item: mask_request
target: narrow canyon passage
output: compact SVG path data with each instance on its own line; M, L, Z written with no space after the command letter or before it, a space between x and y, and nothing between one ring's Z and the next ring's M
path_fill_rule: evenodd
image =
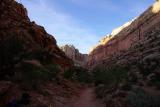
M104 105L103 102L98 99L97 100L94 92L94 88L92 87L89 88L86 88L82 90L81 91L78 98L77 99L73 99L75 100L71 107L105 107L105 103Z

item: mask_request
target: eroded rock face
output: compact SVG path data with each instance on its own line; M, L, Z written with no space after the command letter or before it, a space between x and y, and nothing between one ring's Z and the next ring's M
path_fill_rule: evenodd
M23 5L18 3L14 0L1 0L0 3L0 72L3 74L2 72L14 69L15 64L19 62L20 60L24 59L24 56L27 57L23 54L29 53L33 53L37 51L38 50L43 50L43 52L50 56L49 59L51 59L53 63L55 63L59 65L63 68L68 67L72 65L72 61L67 57L66 57L65 53L60 50L56 44L56 41L54 37L47 33L43 27L38 25L34 22L31 22L29 18L28 19L27 11L23 6ZM48 59L47 56L43 55L44 59Z
M88 56L89 55L80 53L78 49L77 49L72 45L67 45L59 47L62 49L60 50L63 50L67 56L73 60L75 65L78 66L83 66L84 67L85 66L87 62Z
M65 82L59 76L55 77L61 79L57 79L61 85L58 85L52 81L47 81L47 79L40 82L43 76L47 74L47 72L55 72L56 68L51 69L47 69L48 66L54 66L52 67L58 66L58 70L62 73L63 69L73 66L72 60L67 57L64 52L59 49L53 36L47 33L43 27L38 25L34 22L31 22L28 17L26 9L22 5L18 3L14 0L0 0L0 107L13 106L22 106L20 101L21 101L24 89L30 97L31 102L27 107L46 107L51 106L58 107L58 105L64 106L62 101L60 100L63 98L69 99L66 95L72 95L67 92L72 92L69 90L74 90L69 87L69 83ZM25 79L25 81L23 77L25 69L27 69L26 72L30 72L33 77L32 79ZM38 76L36 75L43 73L39 80L37 79L33 81L36 82L34 86L36 85L40 88L34 89L31 81ZM40 67L40 70L35 70L34 67ZM22 65L32 65L31 69L29 66L25 67ZM43 92L47 91L48 95L44 95ZM35 74L32 74L33 71L39 71ZM63 93L64 96L58 96ZM59 105L58 100L62 102ZM26 89L26 85L26 81L28 85ZM46 69L42 72L41 71L42 69ZM51 77L54 76L50 74ZM30 77L29 75L25 77ZM42 93L40 93L40 89L41 91ZM57 99L57 101L54 100Z
M126 63L139 62L141 57L141 59L142 59L148 55L155 54L155 53L160 54L159 48L159 44L158 44L160 40L159 41L160 23L160 1L158 0L147 10L137 18L127 23L121 27L113 31L111 35L104 38L100 41L99 45L98 45L90 52L89 57L88 63L88 67L92 68L97 65L100 64L107 63L110 65L117 63L121 64L122 63ZM144 54L146 52L144 51L149 51L148 53ZM110 63L113 62L115 63ZM140 48L141 46L141 50Z

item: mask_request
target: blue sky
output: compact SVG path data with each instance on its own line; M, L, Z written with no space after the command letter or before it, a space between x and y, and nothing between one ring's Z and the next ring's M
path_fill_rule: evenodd
M77 48L83 53L88 53L90 48L96 45L100 39L106 35L111 33L112 30L118 27L136 17L150 6L156 0L21 0L22 4L27 8L30 19L40 25L44 26L48 33L49 33L55 37L57 41L58 45L72 44Z

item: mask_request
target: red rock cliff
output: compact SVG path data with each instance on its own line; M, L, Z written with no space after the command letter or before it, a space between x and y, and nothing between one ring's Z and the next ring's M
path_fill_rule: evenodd
M130 50L130 48L132 48L138 43L142 43L146 40L148 40L152 38L147 38L147 32L149 35L149 31L151 32L155 32L159 31L155 29L158 29L154 27L160 27L160 1L158 0L152 6L137 18L133 20L114 30L111 34L112 35L107 36L101 40L99 44L90 52L89 57L88 66L92 68L100 63L107 61L107 59L122 53L128 50ZM144 43L143 45L145 45ZM155 47L157 47L156 45Z
M43 27L38 25L34 22L31 22L29 18L28 19L27 11L23 6L23 5L18 3L14 0L1 0L0 3L0 55L0 71L5 71L8 69L14 68L15 60L16 59L25 59L21 56L27 53L33 53L40 49L43 50L43 53L48 53L46 54L51 56L48 58L47 56L43 55L44 59L48 59L52 60L52 62L57 64L61 66L63 68L68 67L72 65L72 61L65 55L65 53L60 50L57 45L54 37L47 33ZM15 47L17 48L18 46L24 48L22 49L17 49L16 51ZM16 47L15 45L20 42L22 43ZM16 40L15 44L13 42ZM19 60L16 60L17 64L18 63L17 61ZM7 60L7 58L9 59L11 60Z

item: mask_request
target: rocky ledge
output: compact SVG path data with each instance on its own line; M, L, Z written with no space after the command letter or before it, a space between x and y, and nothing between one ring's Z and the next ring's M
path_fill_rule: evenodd
M87 63L88 57L88 56L89 55L80 53L78 49L77 49L72 45L63 45L65 46L60 46L61 50L64 51L67 56L74 61L75 66L80 66L85 67Z

